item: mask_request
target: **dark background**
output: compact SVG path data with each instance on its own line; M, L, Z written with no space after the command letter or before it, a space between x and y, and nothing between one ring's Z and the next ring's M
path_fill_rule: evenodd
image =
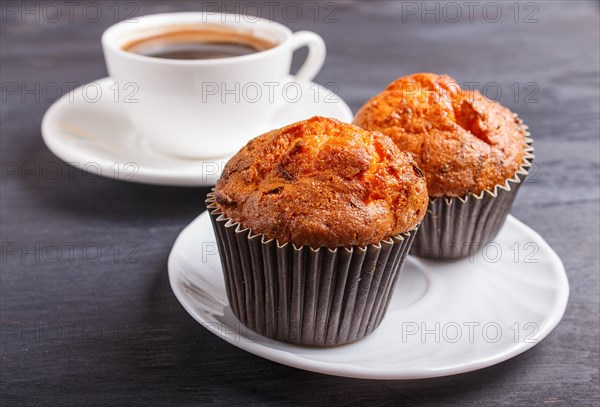
M297 30L310 29L325 37L329 55L317 82L333 82L353 110L398 76L423 71L451 74L461 84L472 82L517 113L529 124L535 140L537 171L520 191L512 213L539 232L563 259L571 286L570 301L561 324L534 349L499 365L459 376L417 381L372 381L332 377L281 366L244 352L209 333L187 315L170 290L165 263L173 242L182 228L204 210L203 199L208 189L146 186L88 177L64 164L43 145L39 121L56 96L52 83L67 93L66 82L86 83L107 75L99 42L102 31L120 18L157 12L203 10L201 2L103 3L81 1L71 15L65 5L60 19L43 3L3 2L1 29L2 99L0 125L2 173L1 188L1 401L1 405L178 405L187 403L225 405L349 405L362 404L385 405L599 405L599 9L597 2L496 2L492 9L479 2L470 21L467 6L460 0L461 18L443 2L426 3L435 14L421 15L423 4L415 1L417 12L399 2L301 2L302 17L297 21L296 7L273 6L273 18ZM257 10L238 2L210 2L212 6L256 14ZM100 6L101 18L97 20L89 2ZM18 92L6 92L8 84L16 84ZM72 257L65 248L75 244ZM92 260L99 246L100 258ZM63 249L57 258L55 245Z

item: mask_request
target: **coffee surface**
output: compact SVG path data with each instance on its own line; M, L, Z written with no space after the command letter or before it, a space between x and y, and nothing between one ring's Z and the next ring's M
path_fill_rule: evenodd
M184 28L174 29L150 35L130 42L122 46L123 50L141 55L159 58L189 60L214 59L248 55L275 47L278 43L239 31L219 29L202 29Z

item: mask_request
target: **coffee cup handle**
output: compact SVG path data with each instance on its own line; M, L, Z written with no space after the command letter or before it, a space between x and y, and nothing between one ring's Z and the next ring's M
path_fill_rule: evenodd
M295 33L291 39L291 46L293 51L306 46L309 48L307 57L304 63L294 76L296 81L301 82L311 81L318 73L321 69L325 60L326 54L326 48L324 40L316 33L309 31L299 31Z

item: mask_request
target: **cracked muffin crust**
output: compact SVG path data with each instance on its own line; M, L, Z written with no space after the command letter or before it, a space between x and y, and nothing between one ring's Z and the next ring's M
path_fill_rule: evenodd
M425 178L408 153L401 152L387 136L330 118L314 117L267 133L253 139L228 162L215 188L215 198L223 214L256 233L286 243L316 247L359 246L374 244L391 236L412 230L424 217L428 203L428 197Z
M427 179L429 195L433 197L461 197L470 193L478 194L485 190L491 190L513 177L524 161L526 130L521 121L508 109L499 104L484 97L477 91L462 90L453 78L446 75L420 73L400 78L389 84L385 90L368 101L357 113L354 124L371 131L379 131L389 136L402 151L410 152Z

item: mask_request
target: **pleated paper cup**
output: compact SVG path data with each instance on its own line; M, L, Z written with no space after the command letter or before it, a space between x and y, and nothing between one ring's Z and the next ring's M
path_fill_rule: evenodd
M431 200L426 214L421 224L410 253L416 256L432 260L449 262L456 261L469 256L489 243L496 237L512 207L513 202L520 187L527 176L534 159L533 142L527 130L524 161L512 179L506 180L504 184L498 185L492 190L484 190L479 195L469 194L463 197L451 198L438 197Z
M367 246L338 247L334 249L323 247L316 249L306 246L298 247L291 243L281 244L260 234L256 234L225 216L220 210L211 191L206 201L216 235L229 303L234 314L244 325L265 337L294 344L316 346L334 346L354 342L366 336L378 327L386 312L398 277L416 233L416 229Z

